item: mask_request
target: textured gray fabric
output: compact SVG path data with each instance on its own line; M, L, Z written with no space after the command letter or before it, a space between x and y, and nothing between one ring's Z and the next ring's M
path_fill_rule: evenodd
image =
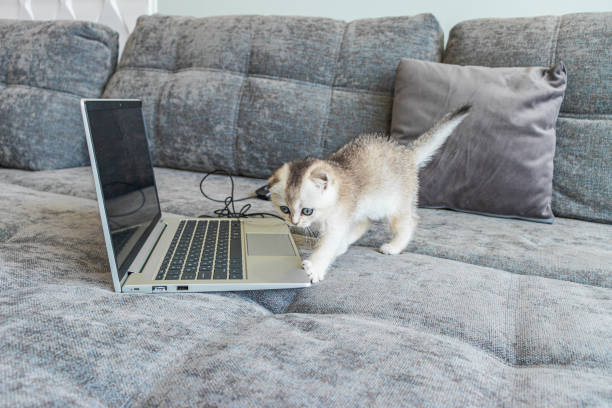
M90 167L35 172L13 169L0 170L0 406L221 406L225 407L278 406L607 406L612 404L612 225L558 218L552 226L439 210L419 209L420 226L407 252L393 258L358 245L339 258L321 284L306 289L214 294L128 295L113 293ZM439 27L429 15L412 18L379 19L345 23L325 19L233 17L198 20L161 17L141 18L129 63L113 77L112 87L128 96L144 97L146 126L161 137L151 137L157 160L176 160L175 166L240 168L239 162L225 161L228 154L248 154L250 149L228 146L227 117L259 120L249 106L256 103L263 112L284 107L255 100L250 93L288 100L276 82L287 80L288 95L314 96L320 87L331 87L327 132L315 138L321 151L338 147L359 131L389 128L392 77L405 43L420 44L433 41L431 47L413 46L426 54L415 58L438 59ZM203 200L197 188L202 174L158 167L155 172L164 211L184 215L209 213L220 205ZM343 71L332 71L327 62L338 25L346 32L337 65L346 65ZM245 145L266 139L272 157L288 147L255 127ZM377 246L389 237L385 225L375 224L359 244ZM213 98L215 94L232 96L235 74L242 82L240 110ZM230 191L226 178L212 177L205 191L221 199ZM264 180L236 177L236 197L251 193ZM270 113L263 124L280 133L290 120L275 124ZM589 150L605 153L606 138L592 140ZM303 256L310 254L309 239L296 235ZM304 60L277 58L287 46ZM571 137L579 141L581 124L567 123ZM269 202L253 201L253 210L272 210ZM605 137L606 125L594 123L594 134ZM166 118L156 114L162 105L174 109ZM605 183L605 166L600 167L596 186ZM296 43L298 37L316 38L317 42ZM249 64L258 74L239 71ZM306 66L305 60L317 61L321 66ZM317 113L314 105L301 109ZM306 85L316 90L303 94ZM266 46L250 47L252 41Z
M445 406L534 406L544 401L552 406L603 406L612 403L612 289L517 274L411 253L388 257L364 247L354 247L335 264L322 284L300 290L218 294L124 295L112 292L95 200L38 191L13 184L2 183L0 230L6 230L6 212L16 207L20 224L13 234L0 242L0 347L4 353L0 367L0 401L7 406L58 405L85 406L393 406L416 405ZM486 218L499 224L505 220Z
M413 241L406 251L478 265L495 268L518 274L539 276L605 287L612 287L612 248L609 244L612 240L612 226L557 217L553 225L542 225L515 220L493 218L442 210L419 209L420 221ZM202 198L198 188L202 173L157 168L155 172L163 211L179 215L194 216L212 213L221 206ZM96 200L90 168L77 168L51 171L31 172L16 170L0 170L0 179L30 189L41 190ZM387 224L376 222L357 244L365 246L378 247L390 239ZM225 177L211 176L209 183L205 184L205 191L213 197L223 199L230 191L229 181ZM262 185L264 180L236 177L236 197L246 196ZM6 221L8 231L14 231L22 220L28 218L27 211L17 212L16 205L9 205L15 216ZM252 211L273 211L272 204L259 200L248 201L253 205ZM276 306L268 305L275 310Z
M462 65L477 65L493 67L520 66L548 66L563 60L568 73L568 84L557 127L557 147L554 164L552 209L556 216L581 218L601 222L612 222L612 196L609 191L612 180L612 162L610 158L610 137L612 128L612 13L584 13L545 17L471 20L459 23L451 30L443 62Z
M72 167L87 164L88 158L79 105L80 97L99 97L105 84L115 69L118 49L118 35L108 27L88 22L45 22L0 20L0 166L33 170Z
M553 191L553 207L555 214L599 222L612 223L612 151L612 115L579 115L565 114L557 120L557 139L554 166Z
M551 208L553 161L555 149L555 124L563 98L566 82L566 74L562 65L546 68L494 68L445 64L408 59L402 59L397 72L391 131L391 136L408 145L429 129L444 115L468 103L472 105L471 113L457 128L428 164L419 171L419 205L426 207L442 207L533 220L552 221L553 215Z
M265 16L231 16L196 19L187 17L145 16L140 18L126 45L119 67L107 86L104 95L110 98L142 98L154 162L159 166L202 171L221 169L237 174L265 177L284 162L310 155L326 155L362 132L388 132L389 128L395 71L401 56L437 61L441 59L442 31L433 15L357 20L349 23L324 18Z

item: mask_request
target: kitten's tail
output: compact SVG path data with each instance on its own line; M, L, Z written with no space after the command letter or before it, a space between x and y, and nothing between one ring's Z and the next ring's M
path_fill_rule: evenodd
M471 109L471 105L464 105L455 111L447 114L429 130L417 139L413 141L410 147L415 153L417 165L422 168L433 156L444 143L458 125L469 115Z

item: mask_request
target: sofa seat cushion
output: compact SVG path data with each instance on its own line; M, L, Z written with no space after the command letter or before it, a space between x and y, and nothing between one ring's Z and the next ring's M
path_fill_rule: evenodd
M22 221L17 231L0 242L0 349L4 350L0 371L0 398L12 405L52 405L99 406L136 405L260 405L272 401L285 406L308 405L336 406L373 405L397 406L409 401L464 406L536 404L544 399L552 405L606 405L612 392L612 289L522 275L409 252L390 258L366 247L354 247L333 266L324 282L305 289L213 294L129 295L113 293L95 201L2 183L2 230L6 225L10 207Z
M558 218L553 225L536 224L518 220L502 219L444 210L418 209L420 220L414 239L406 251L499 269L518 274L533 275L605 287L612 287L612 249L609 244L612 240L612 226L564 218ZM203 175L199 173L161 168L155 170L162 210L169 213L187 216L211 214L222 205L208 201L199 193L199 183ZM0 177L7 182L26 187L27 194L34 194L33 190L49 191L63 195L71 195L92 200L96 199L90 167L33 172L0 168ZM4 208L14 216L4 218L3 222L7 224L5 235L11 235L28 216L28 211L19 208L20 199L19 194L11 195L7 193L4 199L14 202ZM391 238L385 223L375 223L357 244L363 246L378 247ZM207 194L222 199L230 192L229 180L221 176L211 176L205 187ZM263 180L235 176L236 188L236 197L247 196L266 182ZM271 202L251 199L252 211L274 212ZM238 210L244 203L240 202L235 204Z
M552 406L606 405L609 401L611 370L573 367L568 368L561 362L542 365L512 365L482 350L443 334L436 334L387 322L341 314L322 315L300 314L286 314L266 317L227 344L214 344L198 349L184 365L175 367L169 376L161 380L150 394L138 401L146 406L165 406L175 404L181 406L295 406L354 407L435 406L455 407L504 406L532 406L544 401ZM207 351L207 347L219 352L214 355Z

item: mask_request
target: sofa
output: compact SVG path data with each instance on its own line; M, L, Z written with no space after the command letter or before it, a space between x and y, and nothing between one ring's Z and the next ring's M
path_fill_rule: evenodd
M612 406L612 62L612 13L524 18L469 20L454 26L444 50L443 32L433 15L343 21L305 17L230 16L200 19L157 15L141 17L118 62L117 34L104 26L82 22L24 22L0 20L0 365L0 406L367 406ZM384 256L375 249L388 238L387 226L380 222L333 264L325 280L308 288L227 293L128 295L113 290L78 104L81 97L142 98L162 210L170 215L197 216L220 207L201 196L198 186L204 172L222 169L234 175L237 197L248 195L281 163L308 155L324 156L363 132L389 132L395 70L402 57L466 65L505 66L547 66L563 60L569 80L557 127L552 206L556 219L552 225L438 209L419 209L420 224L411 245L398 256ZM230 192L227 177L211 176L206 192L222 199ZM312 239L294 230L303 258L312 251ZM271 203L253 199L251 211L273 211Z

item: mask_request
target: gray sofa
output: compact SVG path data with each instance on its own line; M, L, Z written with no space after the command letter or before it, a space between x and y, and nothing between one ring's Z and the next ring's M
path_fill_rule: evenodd
M612 64L612 13L518 19L466 21L455 26L443 51L441 29L432 15L341 22L328 19L248 16L199 19L161 16L141 17L116 67L117 36L105 27L84 23L47 23L47 27L0 20L0 187L0 406L546 406L612 406L612 164ZM385 225L377 224L334 265L323 282L306 289L206 294L130 295L113 293L90 168L77 166L87 163L83 130L69 127L79 121L79 97L142 97L163 212L194 217L219 207L201 197L198 187L203 172L221 168L236 174L237 197L252 192L275 167L286 160L329 153L362 131L389 131L395 67L403 56L451 63L496 66L548 65L562 59L567 67L569 82L557 129L553 206L557 219L550 225L441 210L419 209L420 224L410 248L396 257L383 256L374 250L387 238ZM207 191L222 197L228 193L227 179L213 176ZM37 130L35 116L23 121L34 105L48 126ZM304 256L311 251L310 239L296 235ZM253 201L253 210L272 211L269 202Z

